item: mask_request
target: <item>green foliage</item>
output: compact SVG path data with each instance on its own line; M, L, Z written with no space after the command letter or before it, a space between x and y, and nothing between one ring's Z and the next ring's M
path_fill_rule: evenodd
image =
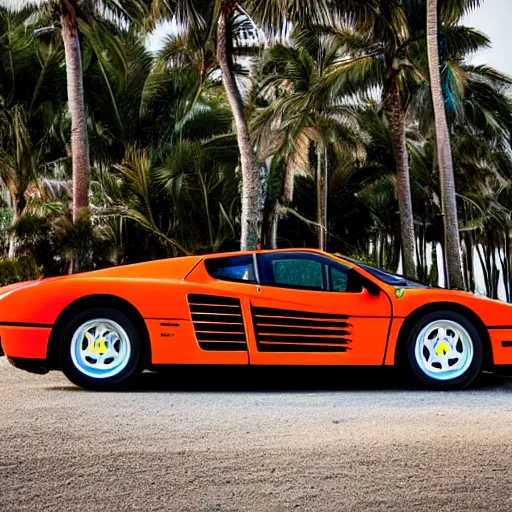
M50 25L51 9L31 8L15 14L0 7L0 215L0 283L53 275L176 255L237 249L240 230L240 174L236 133L215 56L215 25L219 4L205 0L155 3L149 13L148 3L106 1L104 13L95 2L78 1L83 61L83 80L92 167L90 206L73 224L70 214L71 185L70 130L63 45L58 30L37 30ZM317 242L315 172L322 147L328 174L328 250L352 255L361 261L396 272L400 255L400 221L396 188L394 151L386 103L392 84L398 86L405 110L417 248L418 273L423 282L436 284L437 269L426 264L443 237L435 138L425 39L425 0L352 0L330 3L319 0L241 2L251 19L238 13L233 17L231 50L236 57L235 67L258 155L269 171L265 219L270 224L277 203L282 206L276 242L282 247L314 246ZM475 289L471 258L474 250L483 265L487 294L497 296L497 275L510 281L510 253L512 158L512 102L508 92L512 79L487 66L469 65L468 57L491 43L485 35L462 25L463 14L479 4L475 0L440 1L441 74L449 120L468 282ZM163 49L153 56L145 46L145 28L173 15L185 23L163 41ZM251 45L243 41L244 31L256 37Z
M27 255L25 255L18 258L5 258L0 261L0 286L6 286L14 283L38 279L41 275L41 270L38 266L33 258Z

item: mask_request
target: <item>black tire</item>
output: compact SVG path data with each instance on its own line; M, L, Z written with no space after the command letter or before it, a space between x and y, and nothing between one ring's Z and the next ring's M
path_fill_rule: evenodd
M99 307L86 310L74 317L64 329L60 340L59 353L62 371L69 380L78 386L92 390L107 391L124 389L128 386L142 373L144 366L143 349L141 337L134 324L125 314L115 308ZM86 323L96 319L105 319L116 323L125 331L130 351L129 357L124 358L123 367L119 372L112 376L99 377L86 374L87 369L80 368L80 363L75 363L72 356L73 336L78 329Z
M431 388L438 389L460 389L469 386L479 373L482 367L483 357L483 347L481 337L474 324L461 314L455 312L442 310L427 314L417 322L411 330L408 336L406 346L406 352L408 365L412 375L416 381ZM473 354L471 362L467 361L467 367L462 366L463 373L443 380L438 377L434 378L425 371L418 362L416 355L416 345L421 342L418 338L423 329L434 321L444 321L456 323L465 330L469 337L469 341L472 345L473 350ZM429 352L427 347L426 354Z

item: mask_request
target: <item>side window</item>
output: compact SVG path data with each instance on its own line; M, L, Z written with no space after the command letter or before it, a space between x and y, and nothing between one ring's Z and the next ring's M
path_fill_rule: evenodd
M357 293L361 293L363 289L362 283L356 272L352 269L339 265L334 266L330 264L329 268L330 286L331 284L330 290L336 292Z
M261 284L280 287L310 290L355 293L360 293L362 289L361 283L357 278L357 274L349 268L318 255L305 253L286 253L262 254L258 256L259 277Z
M331 285L331 290L335 292L345 292L349 290L347 290L349 271L330 266L329 270Z
M258 257L259 268L260 272L260 280L262 284L294 288L318 290L327 290L325 267L323 263L315 258L311 258L306 255L281 253L282 254L265 254Z
M237 281L251 283L256 283L252 256L237 256L233 257L215 258L205 260L205 266L208 273L213 277L217 279L232 281Z

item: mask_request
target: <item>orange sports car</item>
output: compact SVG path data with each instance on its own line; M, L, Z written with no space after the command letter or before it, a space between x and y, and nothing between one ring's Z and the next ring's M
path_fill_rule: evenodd
M37 373L60 369L74 384L91 389L117 389L127 386L146 368L155 369L160 365L210 364L217 365L403 365L420 381L437 388L457 388L467 386L482 369L512 364L512 307L504 303L479 297L469 293L428 287L348 259L316 250L294 249L221 254L175 258L11 285L0 289L0 338L3 349L13 366Z

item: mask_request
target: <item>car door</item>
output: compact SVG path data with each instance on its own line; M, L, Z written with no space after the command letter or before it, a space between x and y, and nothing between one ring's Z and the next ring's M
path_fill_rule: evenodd
M250 304L252 328L253 332L249 345L251 364L360 365L379 365L383 364L391 316L391 301L384 292L372 293L362 286L357 274L354 270L335 261L318 254L305 252L283 252L279 253L265 253L257 255L259 284L251 287Z

